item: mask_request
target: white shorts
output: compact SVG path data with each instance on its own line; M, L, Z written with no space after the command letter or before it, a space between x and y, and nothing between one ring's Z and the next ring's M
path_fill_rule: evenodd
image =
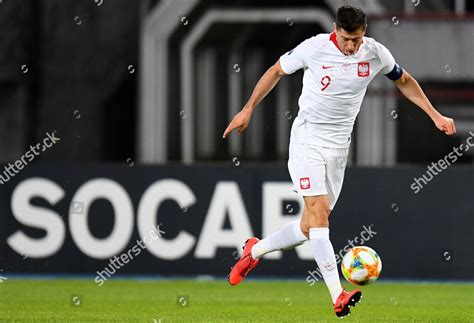
M343 181L349 148L329 148L312 145L290 142L289 151L288 169L293 183L293 190L302 196L307 196L328 195L329 201L329 208L333 210L342 188Z

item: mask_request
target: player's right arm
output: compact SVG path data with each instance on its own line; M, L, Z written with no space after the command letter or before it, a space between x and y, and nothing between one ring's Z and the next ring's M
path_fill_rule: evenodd
M238 133L240 134L248 127L253 111L255 108L275 86L282 77L287 74L282 70L279 59L277 62L266 71L257 83L250 98L240 112L236 114L226 129L223 134L223 138L226 138L233 130L239 128Z
M297 47L281 56L279 60L271 67L265 73L258 82L248 102L238 114L236 114L231 122L224 132L223 137L224 138L235 129L239 129L239 135L248 127L254 109L275 86L282 77L305 67L307 58L312 53L313 45L313 37L306 40L299 44Z

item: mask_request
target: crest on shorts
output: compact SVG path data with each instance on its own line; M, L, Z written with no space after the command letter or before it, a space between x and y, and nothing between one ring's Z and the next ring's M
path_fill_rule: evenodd
M303 189L309 189L311 186L309 177L303 177L305 178L300 178L300 188Z
M358 76L361 77L368 77L370 73L370 71L369 62L359 62L358 65Z

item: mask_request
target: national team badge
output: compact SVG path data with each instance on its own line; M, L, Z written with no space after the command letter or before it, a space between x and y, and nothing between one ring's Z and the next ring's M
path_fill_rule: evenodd
M310 181L309 177L303 177L305 178L300 178L300 185L301 189L309 189L311 187L310 182Z
M359 62L358 65L358 76L361 77L368 77L370 73L369 62Z

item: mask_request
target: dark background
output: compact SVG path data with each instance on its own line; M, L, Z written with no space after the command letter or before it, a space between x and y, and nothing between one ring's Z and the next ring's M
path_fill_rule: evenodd
M85 257L75 246L67 228L65 244L58 253L46 259L24 259L7 246L6 239L17 230L23 230L32 236L41 237L45 232L19 224L12 215L11 194L19 182L34 177L48 178L59 184L67 194L55 207L38 198L32 204L57 210L67 225L70 200L78 187L86 181L99 177L111 178L122 185L134 202L134 212L142 194L149 185L163 178L176 178L187 184L197 197L197 202L182 219L182 213L173 201L164 202L158 213L170 239L182 229L199 237L215 185L218 181L235 180L239 185L255 234L261 235L261 188L264 181L289 181L286 152L279 152L277 124L283 116L277 113L277 94L271 92L263 105L262 148L254 153L250 148L257 123L242 138L240 155L231 152L229 141L221 140L221 133L230 121L229 94L229 53L236 37L245 36L241 66L243 78L241 96L247 100L259 76L285 52L307 38L323 31L320 25L296 22L290 26L285 20L280 24L249 23L215 24L197 45L196 58L208 49L215 50L216 87L212 94L215 100L212 125L206 128L197 126L193 135L197 148L201 147L201 133L210 127L215 132L210 141L216 148L208 152L198 150L191 165L183 165L180 78L180 46L195 24L210 9L278 9L295 7L301 10L317 8L334 17L331 1L268 1L262 0L202 1L190 12L183 12L190 24L177 28L171 35L167 48L170 59L167 67L169 91L163 117L166 124L166 159L160 162L145 160L139 153L139 147L151 134L139 136L144 126L140 121L141 90L150 86L140 79L144 53L141 44L145 19L164 1L104 0L100 6L94 0L0 0L0 163L4 166L17 160L33 145L42 141L48 132L57 131L60 142L36 157L34 161L0 188L0 267L6 272L33 273L74 273L93 274L108 262ZM455 137L447 137L438 131L424 113L400 95L386 79L382 81L382 88L369 88L367 96L393 98L399 117L393 121L397 130L394 161L377 160L368 163L362 158L377 149L357 136L361 129L355 128L354 144L341 197L331 218L332 236L335 250L339 250L366 225L373 223L378 235L368 243L382 256L384 278L474 279L472 258L474 211L472 200L474 179L474 155L466 153L455 164L434 179L416 196L409 187L415 177L421 177L432 162L443 158L453 147L465 142L467 131L474 130L472 51L454 52L455 60L443 60L448 54L437 34L447 28L457 28L459 49L473 44L473 2L466 0L463 13L457 15L455 1L422 0L414 13L409 14L401 1L380 0L384 14L369 14L369 23L383 24L407 34L409 25L427 21L434 26L450 21L448 26L434 28L403 45L408 48L416 48L422 57L421 70L430 70L430 62L441 60L435 68L443 70L449 63L451 71L420 77L420 83L434 105L444 107L443 113L455 118L459 132ZM214 260L195 259L192 253L177 261L165 261L145 252L122 269L123 273L195 276L199 274L225 275L234 261L232 254L235 249L220 249ZM316 267L314 261L300 261L291 250L280 260L265 261L254 273L258 276L302 276ZM97 199L89 215L90 229L98 237L105 237L110 231L115 217L107 201ZM293 119L297 114L302 75L301 71L289 77L289 112ZM250 53L254 50L263 53L259 68L252 69ZM420 44L424 37L441 44L430 53ZM399 56L402 66L417 67L410 56ZM401 18L400 27L390 24L394 16ZM369 25L368 36L381 31ZM205 75L198 74L194 82L197 87ZM385 125L372 138L385 133ZM132 242L139 237L135 226ZM381 101L380 109L386 109L385 101ZM373 125L379 121L374 114ZM391 118L389 112L382 119ZM176 15L177 23L183 17ZM198 94L195 102L203 98Z
M145 18L161 1L104 0L100 7L92 0L23 0L3 0L0 6L0 161L7 162L17 159L32 144L41 140L47 131L58 130L64 143L39 156L36 160L55 161L112 161L125 162L128 158L137 159L137 133L141 126L138 121L140 58L140 29ZM262 48L265 55L262 70L252 72L256 78L282 54L306 38L323 31L317 26L296 22L292 25L233 24L215 25L198 47L215 46L218 50L217 65L219 69L227 69L225 61L231 41L240 35L247 34L245 49ZM181 127L179 116L180 111L179 78L179 44L195 22L210 8L280 8L284 7L319 8L333 14L325 1L252 1L240 0L231 2L214 0L200 2L193 11L186 15L189 25L174 32L170 40L171 89L168 108L169 162L181 162L179 131ZM397 153L396 162L426 164L456 144L462 143L462 138L446 138L436 130L425 115L395 91L399 108ZM448 77L443 80L433 80L422 84L434 105L449 104L453 106L473 102L473 80L453 81ZM274 108L275 96L272 92L265 102L264 151L256 156L244 151L241 156L248 161L286 163L286 157L276 154L275 123L278 116ZM435 19L444 19L453 13L455 1L433 1L423 1L416 9L419 15L429 15ZM225 128L230 118L226 111L227 79L220 77L216 98L218 105L215 127L218 134ZM201 162L229 162L233 156L228 150L228 143L222 141L217 134L214 141L218 148L211 154L196 157ZM296 103L301 85L301 71L291 78L291 114L296 117L298 107ZM401 2L381 1L386 10L387 19L403 10ZM471 20L473 4L466 0L464 20ZM243 89L245 99L250 95L255 82L249 82ZM465 155L458 162L473 164L473 155ZM369 21L380 18L369 14Z

